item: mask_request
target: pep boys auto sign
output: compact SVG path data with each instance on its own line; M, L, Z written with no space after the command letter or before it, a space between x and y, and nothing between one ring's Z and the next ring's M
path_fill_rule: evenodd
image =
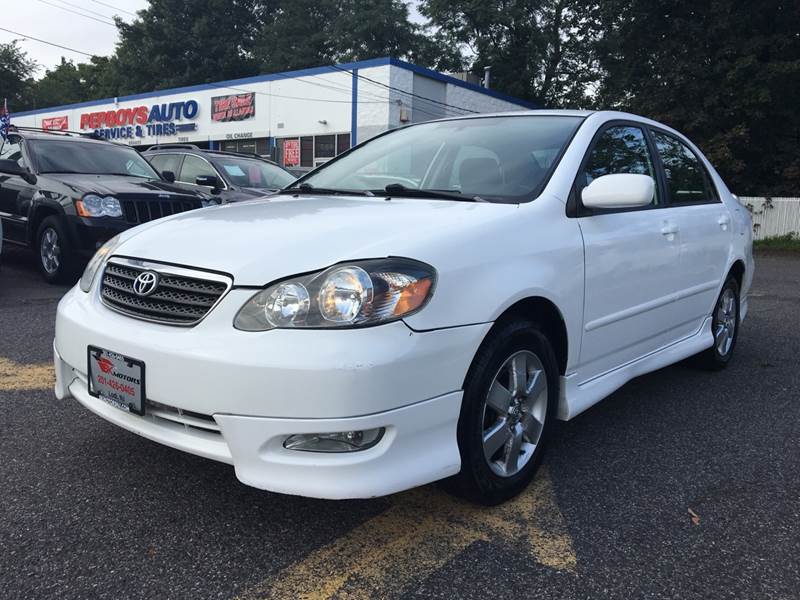
M80 114L80 129L93 129L98 136L108 139L123 139L149 136L171 136L183 132L196 130L197 123L180 123L179 121L195 119L199 110L198 102L194 100L184 101L110 110Z

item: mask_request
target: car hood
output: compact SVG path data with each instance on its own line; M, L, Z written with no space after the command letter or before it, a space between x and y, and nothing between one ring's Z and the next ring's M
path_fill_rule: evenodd
M402 256L433 263L439 252L458 252L458 245L465 242L464 230L478 229L493 220L512 216L516 211L516 205L413 199L385 199L381 197L276 196L268 201L248 201L182 213L133 230L114 254L223 272L233 275L235 284L260 286L282 277L318 270L343 261L391 256Z
M201 193L184 189L165 181L126 176L83 174L46 174L42 176L58 182L68 187L78 196L89 193L94 193L100 195L141 195L178 194L185 196L204 197Z

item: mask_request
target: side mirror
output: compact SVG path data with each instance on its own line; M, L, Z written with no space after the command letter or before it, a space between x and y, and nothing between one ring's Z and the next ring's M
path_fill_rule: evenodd
M23 180L32 185L36 183L37 179L36 175L32 173L26 168L20 166L16 161L7 159L3 160L0 160L0 173L22 177Z
M195 181L196 185L210 187L214 190L217 190L221 188L221 183L218 177L214 175L205 175L196 177Z
M176 179L175 173L172 171L166 170L161 172L161 177L162 175L163 179L170 183L174 183Z
M655 184L653 178L647 175L637 174L612 174L599 177L582 190L581 197L583 205L588 208L610 209L643 207L649 205L653 200L655 192Z

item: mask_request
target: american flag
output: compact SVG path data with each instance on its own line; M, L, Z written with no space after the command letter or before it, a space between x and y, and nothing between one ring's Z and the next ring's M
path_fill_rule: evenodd
M0 135L4 141L7 137L10 125L10 120L11 116L8 110L7 99L4 98L3 106L0 112Z

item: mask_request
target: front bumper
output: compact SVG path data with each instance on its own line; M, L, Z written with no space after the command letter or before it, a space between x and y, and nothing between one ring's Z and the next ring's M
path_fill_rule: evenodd
M233 289L197 327L183 328L144 322L121 315L104 307L95 292L85 294L76 288L63 297L58 310L55 342L56 396L63 399L71 396L100 417L150 439L197 455L232 464L241 482L270 491L326 498L372 497L396 492L452 475L461 468L456 436L463 381L473 357L491 324L484 324L420 333L399 322L372 328L331 331L276 330L262 333L242 332L232 328L233 316L254 291ZM145 361L147 400L175 409L171 414L149 406L144 417L125 413L88 394L86 376L86 346L95 345ZM291 434L359 430L385 426L387 432L376 446L359 452L327 454L285 450L282 443ZM203 424L180 411L209 415Z

